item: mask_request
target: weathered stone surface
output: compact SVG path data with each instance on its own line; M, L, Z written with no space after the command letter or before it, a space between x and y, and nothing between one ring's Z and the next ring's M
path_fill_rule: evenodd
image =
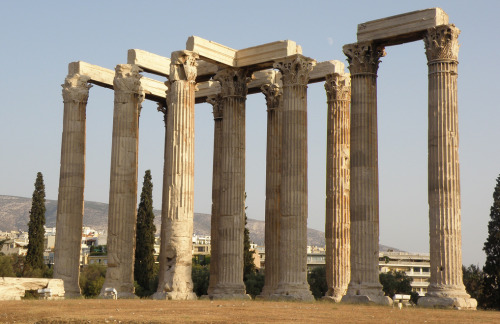
M65 295L64 284L62 279L31 278L0 277L0 300L21 300L25 295L26 290L36 290L44 288L50 288L52 296L46 299L62 299Z
M279 262L279 275L278 286L273 296L278 299L313 300L307 280L307 213L308 207L307 188L307 87L310 72L315 63L312 59L299 55L294 55L284 60L276 62L274 66L281 72L283 87L282 136L282 155L280 199L280 239Z
M170 59L166 57L142 50L138 49L129 49L127 55L127 64L131 64L136 65L142 69L143 71L162 76L168 77L170 70Z
M245 221L245 103L247 91L247 83L249 82L248 71L240 69L226 68L217 73L215 79L221 83L222 111L222 137L220 163L220 178L219 205L217 243L217 260L218 264L217 282L210 295L210 299L247 299L251 298L246 294L243 279L243 236Z
M274 71L274 76L269 84L265 84L261 88L266 100L267 108L267 140L266 163L266 191L265 216L265 284L260 295L262 297L268 297L273 295L278 287L279 271L280 218L281 212L280 201L281 187L282 149L282 128L283 90L280 73Z
M55 247L54 278L63 279L67 296L80 296L79 279L80 265L81 233L83 224L84 202L85 169L86 123L86 108L89 92L89 77L74 74L67 77L63 85L63 99L64 103L63 126L58 202L56 226L57 227Z
M378 184L378 153L377 130L377 72L380 58L385 54L384 49L371 43L345 45L343 49L349 63L349 68L351 72L351 107L350 186L350 236L351 248L350 252L351 274L347 292L341 301L347 301L351 298L362 298L350 296L367 296L370 301L383 302L383 295L382 286L379 281L378 259L379 251L379 207Z
M114 100L113 134L112 141L109 206L107 247L108 251L108 265L105 280L101 292L103 296L106 288L115 288L118 293L118 298L134 298L134 280L133 275L137 210L137 184L139 117L141 104L144 99L144 95L140 80L140 68L134 65L124 64L116 66L114 82L115 95Z
M196 62L197 55L187 51L172 52L171 69L169 77L170 86L167 96L167 107L165 157L162 209L162 225L161 238L159 283L157 292L152 298L164 298L176 300L185 300L196 299L193 289L193 284L191 276L192 258L192 246L194 203L194 121Z
M440 8L429 8L431 9L420 10L371 21L360 24L358 26L357 38L358 42L373 41L385 46L394 45L417 40L422 39L426 33L428 28L432 28L441 25L446 25L449 23L447 14Z
M459 161L458 148L459 143L458 128L457 80L458 50L458 36L460 32L453 24L429 29L424 41L426 46L426 53L428 61L429 97L428 103L429 113L428 164L429 180L429 190L428 194L429 206L430 256L431 279L426 296L419 299L418 304L427 307L441 307L465 309L475 309L478 303L468 295L463 284L461 244L460 193Z
M291 55L303 53L301 49L295 42L288 40L274 42L244 49L236 50L212 41L206 40L197 36L190 36L186 43L186 49L197 53L206 60L218 63L232 67L251 67L258 66L258 69L264 69L272 66L274 60L281 59Z
M347 289L350 277L350 214L349 210L350 192L350 101L351 94L350 83L350 76L342 72L331 74L326 77L325 88L327 95L328 110L327 115L327 150L326 173L326 214L325 229L326 251L325 265L328 290L324 296L336 302L340 302Z

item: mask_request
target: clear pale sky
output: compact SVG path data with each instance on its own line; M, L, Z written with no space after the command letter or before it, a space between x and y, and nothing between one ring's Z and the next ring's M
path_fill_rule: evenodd
M463 263L483 265L485 257L482 247L487 235L487 226L495 181L500 171L500 150L498 146L500 111L498 105L500 67L496 57L500 51L498 18L500 2L494 1L253 1L3 1L0 5L0 34L2 73L0 80L0 194L31 197L37 171L43 172L48 199L57 199L63 110L61 86L67 74L67 63L80 60L112 69L118 64L126 63L128 49L137 48L169 57L172 51L184 49L188 36L195 35L238 49L289 38L301 45L305 55L320 61L333 60L345 61L341 46L356 41L357 24L401 13L434 7L442 7L455 25L461 29L458 78L462 211ZM378 90L380 209L380 243L413 252L428 252L427 155L427 68L423 41L385 48L387 53L379 67ZM108 202L113 103L113 91L94 86L90 91L87 113L87 163L85 200ZM312 84L308 92L309 206L308 227L324 230L325 206L326 98L323 84ZM248 214L251 218L264 220L265 184L266 108L263 94L254 94L247 98L246 183ZM145 169L151 169L154 183L154 206L160 209L163 161L164 135L163 117L152 102L144 102L140 123L139 170L139 193ZM210 213L212 168L213 122L210 104L198 104L196 108L195 212Z

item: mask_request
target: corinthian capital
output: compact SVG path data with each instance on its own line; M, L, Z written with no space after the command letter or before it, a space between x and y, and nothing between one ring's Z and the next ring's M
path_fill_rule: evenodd
M63 103L87 103L89 92L89 90L92 85L88 84L90 77L77 74L69 76L65 79L65 83L61 85L63 88L62 92L63 98Z
M171 56L171 60L169 80L172 82L183 80L192 82L196 82L195 81L197 74L197 66L198 64L196 60L200 57L198 54L191 51L184 50L172 52Z
M316 61L310 58L304 56L297 54L285 58L283 61L275 62L273 66L281 72L282 78L283 86L300 85L307 86L309 79L309 73L313 67L316 63Z
M143 70L136 65L130 64L118 64L115 69L115 77L113 81L114 88L115 92L115 101L120 102L127 102L131 99L128 97L132 94L138 95L139 103L144 100L144 91L141 85L141 81L142 75L139 73Z
M376 45L371 42L359 42L361 43L348 44L343 46L343 53L347 56L347 60L349 64L349 69L352 75L368 73L377 74L378 69L380 61L380 58L386 56L385 49L383 46Z
M442 25L427 29L427 33L423 39L425 44L426 54L428 61L439 60L451 60L458 61L458 53L459 49L458 38L460 31L455 25L452 24L448 25Z
M327 95L328 101L339 100L350 100L351 95L350 74L344 74L334 73L326 75L325 88Z
M247 85L250 80L249 73L246 69L232 68L228 67L218 71L216 75L214 76L214 80L219 81L221 86L221 93L222 97L235 96L246 97L248 90Z
M282 100L282 93L283 93L282 89L279 85L278 83L268 83L270 84L265 84L261 86L261 90L264 95L266 99L267 107L269 109L275 109L280 107L280 104Z
M217 95L212 95L208 97L207 98L207 103L210 103L213 107L213 112L214 120L222 119L223 115L222 95L220 94L215 94Z

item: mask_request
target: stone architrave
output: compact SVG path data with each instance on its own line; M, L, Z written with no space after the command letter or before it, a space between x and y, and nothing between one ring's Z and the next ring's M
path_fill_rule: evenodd
M222 135L222 121L223 117L222 104L222 96L220 94L207 97L207 102L213 105L214 127L214 141L213 164L212 197L211 230L211 255L209 284L207 292L209 297L211 295L216 285L217 281L219 260L218 259L218 225L220 210L220 192L221 170L221 146L223 138Z
M194 120L196 64L198 55L189 51L177 51L172 53L171 60L167 101L168 110L166 126L165 161L162 207L162 221L160 271L158 289L153 298L177 300L189 300L196 299L196 295L193 291L193 284L191 276L192 262L192 246L194 203Z
M350 256L351 270L350 282L345 296L342 298L342 302L361 303L373 302L386 305L392 304L392 300L384 295L379 279L379 207L378 184L378 154L377 131L377 73L380 60L385 54L385 49L371 42L365 42L346 45L342 48L347 58L351 75L351 128L350 167L350 216L351 220L350 231L351 252Z
M463 284L461 244L460 185L458 148L459 144L457 91L458 37L460 30L453 25L443 25L428 29L424 39L428 63L429 95L428 106L429 110L428 149L428 184L430 247L430 262L431 276L427 294L418 301L419 306L434 307L446 307L462 309L476 309L477 301L468 295Z
M307 86L309 78L309 73L316 61L298 54L290 56L283 60L274 63L274 67L282 73L283 93L282 130L282 155L280 205L281 212L280 219L280 230L279 273L278 286L273 297L278 299L305 300L309 301L314 299L311 293L307 279L307 217L308 213L307 148Z
M137 184L139 117L142 102L144 98L144 93L140 83L140 73L141 69L134 65L126 64L116 65L114 82L114 105L113 128L111 160L108 229L107 247L108 251L108 260L106 276L100 295L104 296L105 288L116 288L119 298L134 298L134 280L133 269L134 265L137 207Z
M274 294L278 286L279 272L279 264L280 222L280 197L282 158L282 130L283 90L279 74L275 72L274 82L262 86L261 89L265 97L267 106L267 140L266 163L266 191L265 216L265 283L260 296L265 298L270 297Z
M350 215L349 211L350 189L350 106L351 92L350 75L335 73L326 76L325 88L327 95L328 110L327 115L327 134L326 191L326 217L325 228L326 250L326 277L328 290L324 296L338 303L345 294L350 276Z
M214 78L221 83L222 109L222 135L220 163L220 188L217 243L217 282L209 297L213 299L250 299L246 292L243 280L243 244L245 219L245 103L247 92L248 74L247 70L227 67L219 71Z
M62 92L64 104L63 125L58 204L56 225L57 229L55 245L54 278L58 278L63 280L67 297L78 297L82 295L79 286L81 235L83 223L84 203L85 166L86 126L86 107L90 88L89 77L76 74L68 75L65 81Z

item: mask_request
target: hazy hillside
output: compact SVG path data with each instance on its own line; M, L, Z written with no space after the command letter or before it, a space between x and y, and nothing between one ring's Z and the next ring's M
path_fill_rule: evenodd
M0 231L20 230L27 231L27 226L29 219L29 211L31 207L31 198L19 197L0 195ZM105 230L107 226L108 204L95 202L85 201L84 226L88 226L98 230ZM248 219L247 226L250 232L250 236L252 241L259 245L264 245L265 223L262 221L252 219ZM210 214L205 214L195 213L194 218L194 233L200 235L210 235ZM46 200L46 227L55 227L56 221L57 201L53 200ZM324 232L312 229L308 229L308 245L325 246ZM161 210L154 210L155 216L155 223L158 231L160 230ZM397 251L397 249L380 245L381 252L389 248Z

